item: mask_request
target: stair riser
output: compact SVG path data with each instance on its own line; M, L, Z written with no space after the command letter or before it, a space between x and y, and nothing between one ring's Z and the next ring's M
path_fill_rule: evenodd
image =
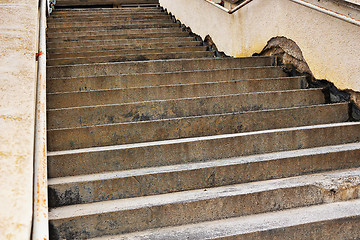
M51 48L73 48L85 46L97 46L102 45L100 46L115 45L125 45L132 44L153 43L174 42L179 42L194 41L196 40L192 37L164 37L160 38L150 38L130 39L126 39L104 40L97 40L81 41L77 42L55 43L48 43L48 46L51 46Z
M107 9L106 7L101 7L105 5L110 6L118 6L114 9L121 11L124 9L129 9L127 8L121 8L121 6L125 5L131 5L136 7L140 6L146 7L150 7L150 9L154 9L156 6L158 9L159 1L155 0L103 0L80 0L82 1L76 0L58 0L56 3L57 6L73 6L73 8L68 10L64 9L65 10L61 9L60 12L73 12L75 7L75 11L82 11L82 9L79 9L78 6L99 6L99 8L93 11ZM138 8L141 9L145 9L143 8Z
M56 22L49 24L48 25L48 29L62 28L75 27L99 27L117 25L121 25L140 24L138 25L145 24L149 24L149 20L142 20L144 19L138 20L133 20L123 21L115 19L115 20L111 21L107 21L103 20L102 21L80 22L73 22L75 21L62 23L63 22ZM151 23L157 23L155 24L164 23L173 23L169 16L167 17L169 18L160 19L151 19Z
M259 80L263 78L286 77L286 73L277 67L260 67L258 68L228 69L220 70L213 70L189 72L180 72L156 74L133 74L110 76L89 77L77 78L53 79L47 82L47 88L48 92L67 92L74 91L97 90L117 88L140 87L162 85L185 84L210 82L217 81L221 81L253 79L266 82L270 80ZM284 81L281 79L274 83L276 87L274 90L278 87L284 86L284 88L295 89L300 85L294 81ZM285 85L293 82L294 85L287 86Z
M143 16L129 15L128 16L110 15L95 17L97 16L81 17L72 17L58 18L54 18L52 17L48 19L48 25L57 23L61 24L72 23L85 23L90 21L99 22L123 21L146 21L144 20L150 21L160 19L169 19L171 18L167 15L163 14L158 14L160 15L147 15Z
M246 111L254 111L268 109L285 108L321 104L325 103L324 96L320 90L308 90L304 91L270 92L219 96L204 98L196 98L161 101L140 102L138 103L82 108L76 108L60 109L53 111L48 111L48 128L51 129L78 126L89 126L104 123L108 124L119 123L145 121L206 115L241 112ZM274 99L280 102L272 101Z
M141 43L137 44L119 45L104 45L98 46L80 47L58 48L48 48L48 53L49 51L50 55L53 53L63 53L80 52L97 51L118 50L124 50L122 51L131 50L151 49L164 48L170 48L198 46L203 46L202 42L198 41L187 41L185 42L174 42L152 43Z
M100 63L116 62L139 61L157 60L172 59L186 59L203 58L207 58L214 57L214 53L207 51L203 51L201 52L186 52L178 53L156 54L149 54L143 55L139 54L135 55L111 56L98 57L86 58L62 59L52 60L47 60L48 66L53 66L68 65L77 64Z
M279 210L320 204L324 202L323 194L320 188L313 186L301 186L299 187L287 188L249 194L232 196L205 200L164 205L152 206L145 208L136 209L84 216L77 218L54 220L50 220L51 230L50 236L56 239L85 238L94 237L104 234L102 229L106 229L106 235L119 234L145 230L153 228L195 223L202 221L210 221L225 218L241 216Z
M51 67L47 67L48 72L47 76L49 79L63 77L78 77L91 75L95 76L114 75L118 74L135 73L167 72L180 71L203 70L212 69L219 69L236 68L253 66L271 66L273 63L273 58L269 57L258 57L254 58L229 58L207 59L185 60L177 60L158 62L160 61L154 61L126 63L93 64L67 66Z
M73 16L75 17L67 17L63 18L57 17L59 18L54 18L52 17L47 20L48 24L61 23L63 24L77 22L75 23L80 23L84 22L85 23L90 21L99 22L123 21L146 21L144 20L150 21L158 19L169 19L171 18L167 15L163 14L158 14L160 15L146 15L142 16L130 15L125 16L117 15L110 15L95 17L97 16L91 16L85 17L83 16L79 17Z
M179 27L179 24L175 23L150 23L146 24L135 24L123 25L119 24L119 25L114 24L110 26L88 27L68 27L52 29L48 29L47 32L52 33L57 33L77 31L83 32L90 31L102 31L106 30L109 31L113 30L130 29L136 29L157 28L172 28Z
M130 50L114 50L91 52L66 53L62 54L50 54L49 59L51 60L53 59L77 57L94 57L96 56L100 57L104 56L123 55L129 55L136 54L140 55L147 54L173 53L184 52L191 52L206 51L207 47L205 46L197 46L193 47L170 48L168 48L148 49Z
M132 176L102 180L69 183L65 184L49 184L49 204L52 207L101 201L161 194L173 192L221 186L242 183L295 176L310 173L340 169L360 167L360 150L337 152L290 158L246 163L241 162L237 164L225 165L193 169L189 169L173 172L165 172L141 175L136 175L136 179ZM105 186L117 186L117 188L107 187Z
M74 17L78 16L89 15L99 15L116 14L120 15L125 14L136 14L140 15L146 13L166 13L161 10L162 9L156 8L132 8L124 9L126 8L120 9L121 8L114 9L116 8L110 8L106 9L106 8L101 9L97 9L91 10L89 7L88 9L78 10L65 10L55 11L51 14L51 18L56 17L70 17L74 16Z
M139 34L117 35L111 35L89 36L72 37L56 38L47 38L48 40L48 45L52 47L52 43L77 42L83 41L98 40L104 40L102 41L117 39L115 40L126 39L141 39L154 38L175 37L188 37L190 33L178 31L180 32L161 33Z
M48 94L47 103L49 109L74 107L85 106L92 106L110 104L114 104L129 103L156 100L176 99L185 98L201 97L223 95L246 93L256 92L275 91L299 89L304 85L305 79L303 78L278 79L238 81L221 82L197 84L179 85L172 85L155 87L135 88L126 88L110 90L97 91L77 92L52 94ZM192 55L188 54L190 58Z
M339 126L322 128L315 128L268 132L257 134L244 134L234 137L217 138L205 140L183 141L165 142L160 145L153 145L134 147L93 151L82 153L51 155L48 156L48 162L49 176L54 177L89 174L147 167L152 167L202 161L213 159L227 158L241 156L273 152L341 144L356 142L360 140L359 132L360 130L360 125L348 125L344 126Z
M284 110L265 112L248 112L241 114L221 116L212 116L199 118L183 119L177 119L166 121L144 122L101 126L84 128L68 129L48 131L48 142L50 150L68 150L68 149L115 145L164 140L169 139L174 139L212 135L237 133L290 127L342 122L348 120L348 106L345 104L338 107L322 107L306 109ZM316 116L315 120L312 116Z
M266 239L279 240L286 239L301 240L305 238L308 239L327 240L350 239L360 239L360 217L358 216L356 217L342 218L320 222L304 224L290 227L273 229L268 231L259 231L252 233L242 235L226 237L217 238L213 238L213 240L239 240L237 239L246 240L261 240Z
M120 14L140 14L145 13L160 12L164 12L159 8L152 7L149 7L145 8L102 8L94 9L88 8L78 9L60 10L54 11L51 15L51 17L68 16L89 15L93 14L93 15Z
M168 32L166 33L177 32L181 32L183 31L179 28L150 28L146 29L132 29L114 30L108 31L104 30L100 31L77 32L59 33L49 33L48 31L47 36L50 38L55 38L74 37L97 36L116 35L138 34L145 33L143 34L156 33L161 33Z

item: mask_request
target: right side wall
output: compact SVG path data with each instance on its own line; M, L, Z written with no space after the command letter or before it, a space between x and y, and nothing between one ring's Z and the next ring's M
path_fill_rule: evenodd
M254 0L233 14L229 14L203 0L160 0L161 6L172 14L184 24L191 28L193 32L203 37L210 35L220 51L224 52L228 55L236 57L245 57L261 51L272 37L284 36L295 41L300 48L315 78L320 79L326 79L332 82L340 89L351 89L360 92L360 27L355 25L287 0L270 1L266 0Z

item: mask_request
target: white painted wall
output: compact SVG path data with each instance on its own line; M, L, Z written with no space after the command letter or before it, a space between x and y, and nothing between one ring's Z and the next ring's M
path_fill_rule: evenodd
M264 0L255 0L250 3L235 13L231 15L212 5L202 0L160 0L160 4L196 33L203 37L210 35L220 51L224 51L226 54L238 57L249 56L256 52L260 52L270 38L277 36L284 36L295 41L302 50L305 58L316 78L325 79L333 82L341 89L349 88L360 92L360 27L287 0L278 0L274 1Z
M14 239L25 240L30 238L32 213L33 175L33 154L36 77L36 67L35 54L37 50L38 0L1 0L0 3L0 239Z

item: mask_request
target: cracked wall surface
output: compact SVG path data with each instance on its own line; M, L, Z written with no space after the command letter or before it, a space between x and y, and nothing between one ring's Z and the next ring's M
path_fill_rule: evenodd
M33 161L35 104L36 64L35 58L37 37L38 15L38 0L1 0L0 3L0 197L0 239L19 239L24 240L30 238L32 211Z

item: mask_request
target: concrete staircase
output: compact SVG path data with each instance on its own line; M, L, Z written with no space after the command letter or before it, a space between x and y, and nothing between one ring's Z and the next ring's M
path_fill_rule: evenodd
M49 210L51 239L326 239L360 239L360 192L360 122L349 122L349 102L329 103L325 89L309 89L304 76L291 77L274 64L274 57L217 58L202 43L185 31L159 8L93 8L56 10L48 20L48 136Z

